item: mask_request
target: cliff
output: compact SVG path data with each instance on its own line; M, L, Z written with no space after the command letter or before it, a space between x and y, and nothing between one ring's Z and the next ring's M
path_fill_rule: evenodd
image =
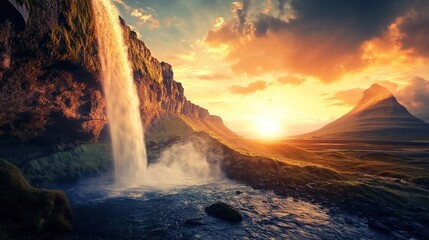
M30 10L27 24L24 29L17 28L19 16L4 17L0 26L1 37L0 42L2 46L0 55L9 62L0 66L0 145L0 156L19 164L27 159L58 151L78 144L108 141L108 120L106 116L105 102L99 70L99 62L90 1L83 0L47 1L27 0L26 5ZM186 99L182 85L174 80L172 67L168 63L160 62L152 56L150 51L131 29L121 20L125 39L128 46L130 59L134 72L134 78L141 104L141 114L145 129L155 128L168 118L180 118L191 120L205 126L215 126L220 129L227 129L219 117L211 116L207 110L192 103Z

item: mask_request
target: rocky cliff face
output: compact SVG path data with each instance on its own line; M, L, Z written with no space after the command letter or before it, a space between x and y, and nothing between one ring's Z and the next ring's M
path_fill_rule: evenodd
M0 55L7 55L9 64L4 64L0 69L0 143L4 146L0 150L0 156L7 157L16 154L17 149L37 149L37 151L54 151L61 147L73 144L98 141L106 139L108 130L104 96L102 86L102 79L99 73L99 62L90 1L83 0L47 1L28 0L27 4L30 11L28 22L24 30L13 27L18 24L12 17L4 17L0 26L1 37L0 42L2 46ZM129 48L129 54L134 72L134 77L141 103L141 115L146 129L155 126L164 119L172 116L189 118L199 122L209 122L224 127L222 121L210 115L207 110L193 104L185 98L183 86L175 81L171 65L159 61L151 55L150 51L131 29L121 20L125 38Z

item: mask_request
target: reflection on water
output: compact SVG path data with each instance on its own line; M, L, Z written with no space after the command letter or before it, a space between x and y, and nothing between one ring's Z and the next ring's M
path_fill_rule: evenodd
M343 214L337 209L326 209L314 204L290 198L283 198L267 191L256 190L230 181L223 180L215 182L208 182L197 185L191 182L187 186L158 189L148 186L129 189L115 189L101 186L110 186L105 181L101 184L99 179L72 186L62 187L67 193L73 206L74 214L74 234L72 239L383 239L383 236L369 230L364 219ZM223 201L233 206L243 214L243 223L233 224L210 217L204 213L204 207L218 201ZM197 219L202 225L189 225L185 223L187 219Z

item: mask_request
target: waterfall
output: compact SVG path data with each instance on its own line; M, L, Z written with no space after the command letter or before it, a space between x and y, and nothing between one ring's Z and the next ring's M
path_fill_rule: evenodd
M115 182L121 186L128 186L138 184L138 180L144 177L147 167L147 163L146 150L144 142L144 135L139 108L139 100L132 76L132 69L129 62L127 48L124 42L123 34L119 20L119 15L117 10L110 0L93 0L92 4L95 20L98 43L98 50L101 63L101 72L103 85L107 107L107 114L109 121L113 152L115 173Z

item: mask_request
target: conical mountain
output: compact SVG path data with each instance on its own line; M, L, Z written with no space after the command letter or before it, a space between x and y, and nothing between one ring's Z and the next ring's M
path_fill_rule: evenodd
M299 138L309 139L313 138L334 139L341 139L380 140L398 141L423 140L429 140L429 125L411 114L404 106L400 104L390 91L378 84L374 84L368 89L364 93L362 98L352 110L340 118L316 131L299 136Z

